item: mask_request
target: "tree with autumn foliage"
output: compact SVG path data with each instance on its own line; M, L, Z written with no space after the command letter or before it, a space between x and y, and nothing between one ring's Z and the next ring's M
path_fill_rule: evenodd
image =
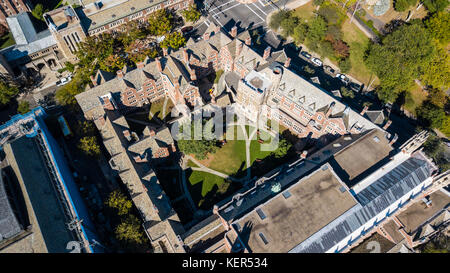
M184 36L179 32L175 32L166 36L164 40L160 43L160 46L163 48L167 48L169 47L175 50L185 45L186 42Z
M175 18L172 12L167 9L162 9L153 13L148 20L149 25L147 29L151 35L157 36L161 36L170 32L173 28L175 24Z
M201 14L197 9L196 5L194 4L195 5L190 5L189 8L186 9L182 11L182 14L184 18L187 22L195 22L200 18Z

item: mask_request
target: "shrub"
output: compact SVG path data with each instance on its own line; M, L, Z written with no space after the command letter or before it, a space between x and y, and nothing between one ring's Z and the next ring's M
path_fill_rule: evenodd
M351 69L351 63L349 58L344 58L346 59L341 59L339 62L339 67L341 71L341 72L346 73L350 71Z
M29 112L30 110L30 106L28 101L20 101L18 104L17 112L21 114L24 114Z
M395 0L394 5L394 9L397 11L402 12L407 10L413 6L417 3L417 0Z
M313 0L313 5L318 6L322 5L324 1L325 0Z

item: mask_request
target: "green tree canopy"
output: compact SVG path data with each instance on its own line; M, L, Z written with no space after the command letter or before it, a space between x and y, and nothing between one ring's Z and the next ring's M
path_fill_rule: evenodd
M427 20L425 22L427 29L432 35L435 39L439 41L442 45L447 45L450 41L450 13L446 12L439 12L434 14Z
M277 30L279 29L283 20L291 17L291 12L287 10L281 10L271 15L269 25L270 28L276 31Z
M397 11L401 12L405 11L414 6L417 2L417 0L395 0L394 3L394 9Z
M91 156L99 156L101 151L100 152L100 147L97 142L97 140L95 136L87 136L82 138L81 138L78 145L78 148L88 155Z
M278 158L282 158L287 155L287 154L289 150L292 146L293 145L284 138L280 138L277 149L273 152L272 153L273 156L278 159Z
M44 8L42 4L40 3L35 6L36 7L32 10L32 14L36 19L44 21L43 15L44 13L48 11L49 10L44 10Z
M444 11L447 6L448 6L449 2L448 0L423 0L424 5L430 13L432 13L440 11Z
M384 90L378 95L381 99L388 101L396 98L402 91L409 90L413 84L413 80L419 75L420 68L427 67L436 54L436 48L430 35L425 28L418 24L411 25L403 25L393 32L384 37L381 44L374 44L370 47L366 61L367 66L374 72L375 72L380 80L380 90Z
M126 241L127 242L141 244L144 242L145 238L143 233L141 230L141 224L139 220L136 216L132 215L129 215L124 221L117 226L115 231L116 237L120 240Z
M3 80L0 80L0 105L4 105L8 104L11 100L11 99L15 97L19 92L18 88L14 85L7 82Z
M30 105L28 101L22 100L24 101L20 101L18 104L17 112L21 114L25 114L29 112L30 110Z
M300 23L294 28L292 36L295 41L296 44L298 45L302 44L305 40L307 35L308 30L308 26L306 24L302 23Z
M193 121L190 125L190 135L189 137L181 126L180 131L184 139L178 139L177 143L179 150L185 154L194 154L199 160L205 159L208 153L214 153L218 150L217 142L210 133L208 136L208 132L212 132L213 126L213 119L208 120L199 120ZM196 140L195 138L197 135L201 136L201 140Z
M434 128L440 128L442 125L445 119L445 114L444 110L440 107L434 104L429 100L425 100L422 105L416 109L416 113L418 117L418 119L425 127Z
M311 40L311 42L316 42L323 39L327 30L327 25L326 21L320 16L318 16L309 22L308 26L308 30L307 39Z
M106 202L106 205L112 208L114 208L118 210L118 215L125 215L129 213L132 207L132 201L127 198L127 196L118 190L111 192Z
M173 32L165 37L165 38L160 44L161 47L163 48L167 48L169 47L173 49L174 50L178 50L178 49L186 44L186 41L183 35L179 32Z
M195 5L190 5L189 8L182 11L182 14L186 21L191 22L195 22L200 18L201 14L197 9L196 5L194 4Z
M168 33L173 29L175 21L174 18L173 14L167 9L162 9L152 13L152 14L148 20L149 24L148 28L147 28L150 34L157 36L161 36Z

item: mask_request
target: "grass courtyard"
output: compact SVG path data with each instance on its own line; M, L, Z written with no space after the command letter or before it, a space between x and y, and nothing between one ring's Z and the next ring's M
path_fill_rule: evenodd
M189 169L185 176L189 182L190 192L195 203L201 208L208 208L221 200L233 192L240 188L241 184L207 172ZM235 139L227 141L219 150L212 154L208 154L206 159L197 161L206 167L232 177L237 178L243 178L247 175L246 146L245 140L241 139L236 139L238 132L242 133L241 126L233 126ZM264 143L259 143L256 136L252 138L249 149L250 155L250 169L252 176L256 173L262 172L265 173L276 167L279 161L267 160L271 155L273 151L271 150L266 151L262 149L262 145L270 143L273 137L264 131L261 131L261 139L265 140ZM188 163L188 167L201 167L190 160ZM252 133L255 129L254 127L246 126L246 131ZM255 169L260 169L259 172Z

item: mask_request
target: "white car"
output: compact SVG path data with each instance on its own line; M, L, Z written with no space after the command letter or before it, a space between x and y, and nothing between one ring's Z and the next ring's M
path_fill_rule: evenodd
M321 60L317 58L312 58L311 61L312 63L318 66L322 66L323 64Z
M341 81L347 85L350 81L348 77L346 75L338 73L337 75L336 73L336 78L340 79Z
M72 78L70 77L72 76L70 76L62 78L56 82L57 87L58 86L62 86L70 82Z

